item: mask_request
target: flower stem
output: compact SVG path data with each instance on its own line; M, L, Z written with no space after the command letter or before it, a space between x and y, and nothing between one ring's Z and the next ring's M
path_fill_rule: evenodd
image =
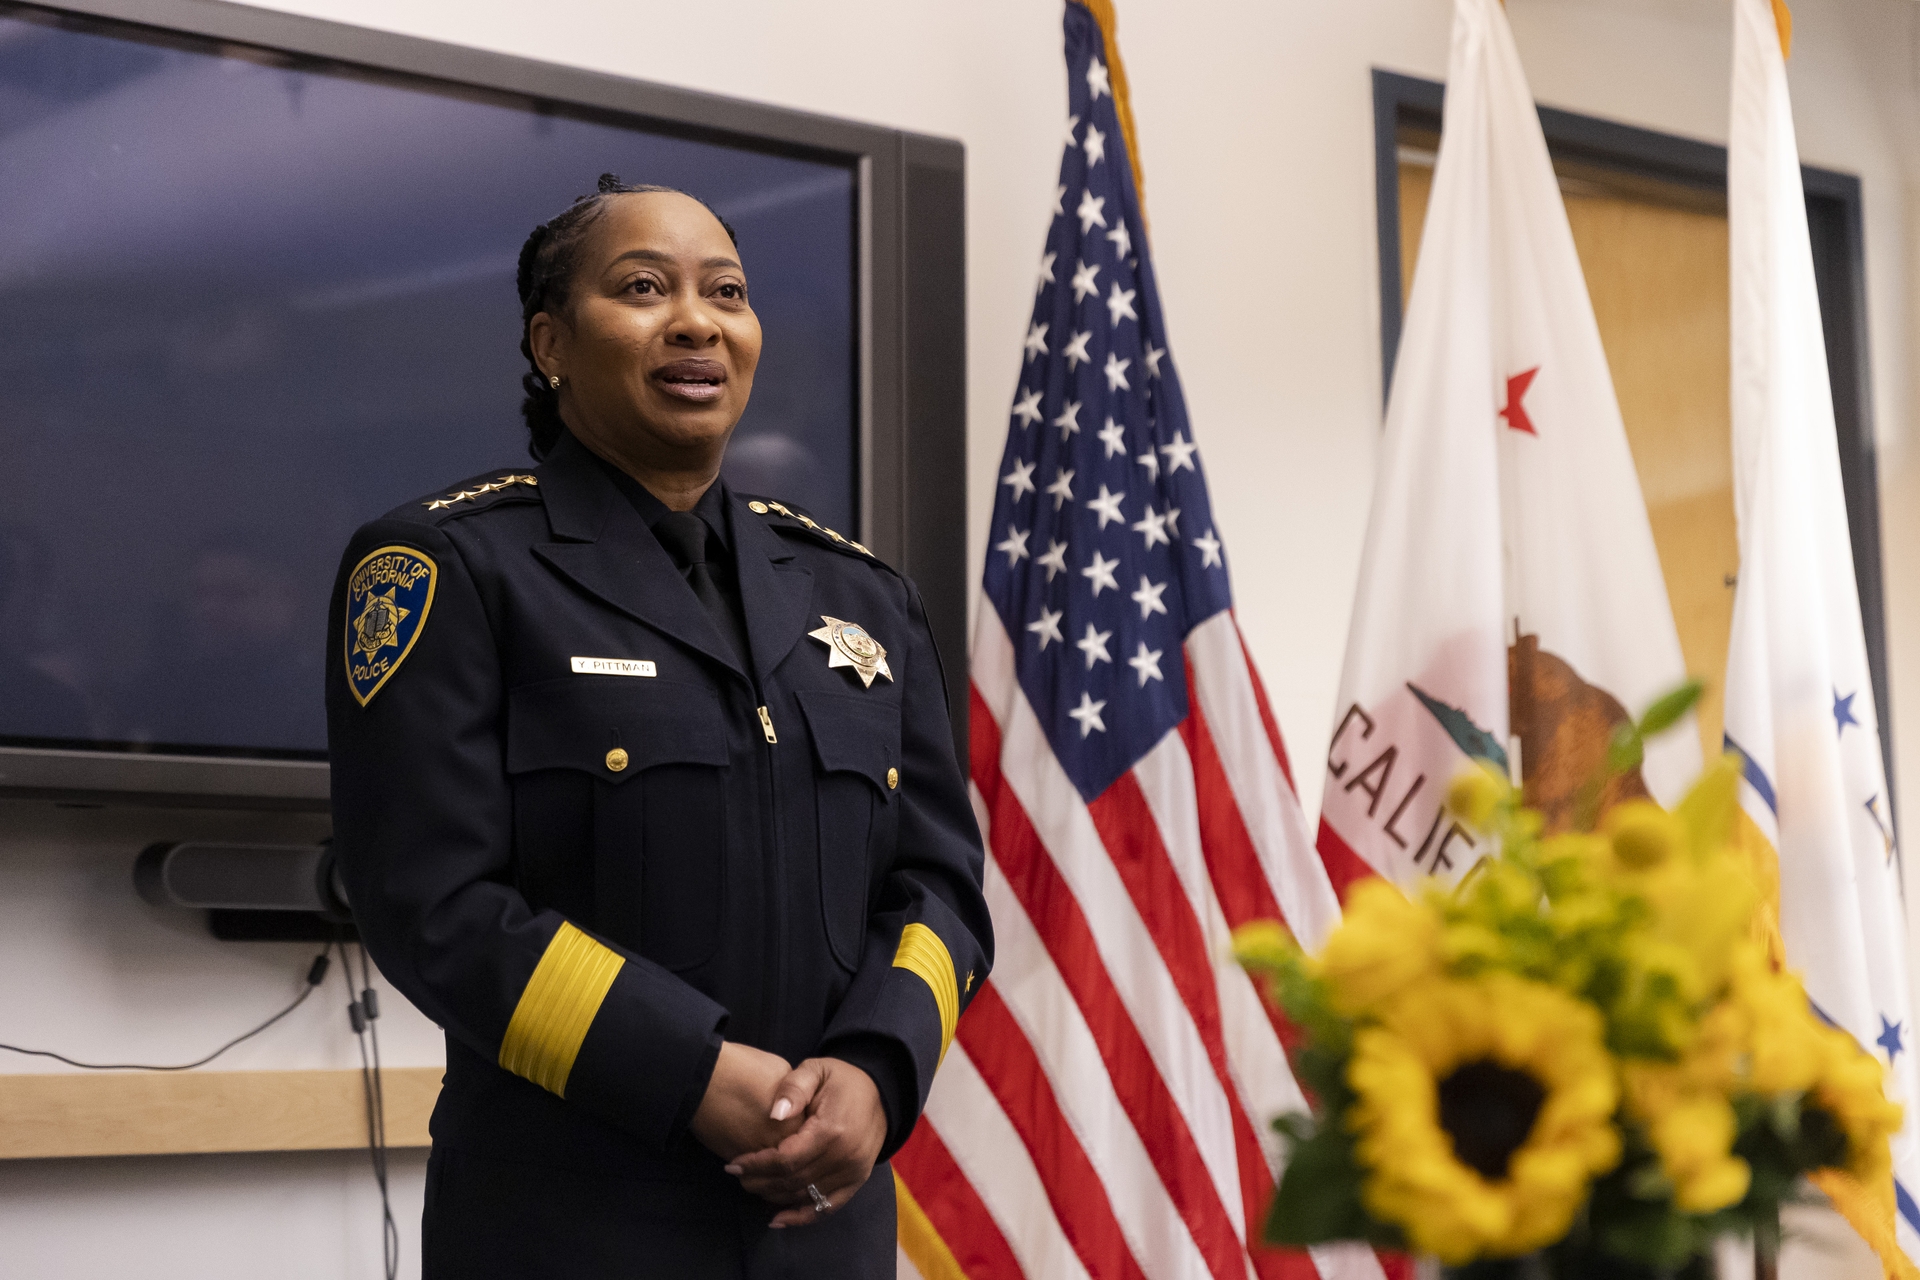
M1778 1259L1781 1240L1779 1216L1777 1207L1770 1213L1763 1213L1756 1222L1754 1240L1755 1280L1779 1280Z

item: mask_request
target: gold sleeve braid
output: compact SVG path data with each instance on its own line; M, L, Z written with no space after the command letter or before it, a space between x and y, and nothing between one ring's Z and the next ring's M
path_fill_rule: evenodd
M953 1038L959 1012L959 993L955 970L948 948L933 929L915 921L904 928L892 967L909 971L925 981L933 993L941 1023L940 1059L943 1060Z
M563 923L540 959L513 1012L499 1052L498 1065L564 1098L570 1072L586 1035L625 960L569 923Z

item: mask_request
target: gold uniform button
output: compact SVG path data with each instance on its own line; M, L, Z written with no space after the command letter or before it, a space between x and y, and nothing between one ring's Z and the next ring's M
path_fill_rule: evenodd
M605 764L610 771L617 772L623 771L629 763L629 755L624 749L616 747L610 750L605 757Z
M889 768L887 775L887 784L890 789L897 789L899 781L899 774L897 768Z
M752 501L748 504L750 509L757 514L767 514L769 510L767 504L759 501Z

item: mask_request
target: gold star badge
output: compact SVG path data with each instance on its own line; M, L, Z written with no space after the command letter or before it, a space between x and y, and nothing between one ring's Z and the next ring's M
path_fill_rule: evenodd
M863 682L863 687L870 687L876 675L884 675L890 682L893 678L886 660L886 650L860 625L821 614L825 626L807 633L810 637L819 640L828 647L828 668L853 667Z
M412 612L395 601L395 588L390 587L384 594L368 594L363 611L352 624L357 638L352 653L373 656L382 648L399 644L398 627Z

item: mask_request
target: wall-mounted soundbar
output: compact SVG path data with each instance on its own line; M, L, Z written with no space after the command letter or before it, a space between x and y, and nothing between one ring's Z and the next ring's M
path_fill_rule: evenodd
M139 855L134 868L134 884L142 899L157 906L230 912L298 912L315 914L335 923L350 922L350 911L329 845L286 845L187 841L151 844Z

